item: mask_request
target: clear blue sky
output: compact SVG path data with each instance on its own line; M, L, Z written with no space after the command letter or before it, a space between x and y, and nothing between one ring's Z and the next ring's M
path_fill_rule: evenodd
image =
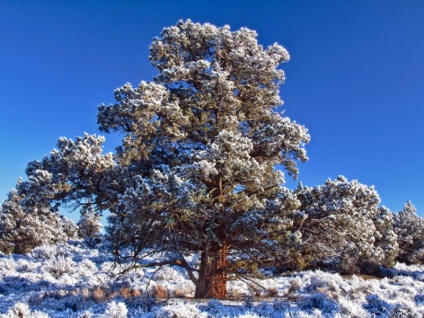
M376 188L384 204L393 211L399 211L408 198L415 204L419 213L424 216L424 150L422 122L424 118L424 1L359 0L313 1L248 1L96 1L84 0L62 1L30 1L0 0L0 200L14 186L18 177L23 176L27 161L41 158L52 150L60 136L74 138L85 133L98 133L96 121L97 104L113 102L113 90L128 81L135 85L142 80L151 80L155 73L148 60L148 48L154 36L158 36L163 27L173 25L180 19L190 18L195 22L209 22L218 26L229 24L234 31L245 25L259 33L259 42L265 46L277 42L287 48L291 55L291 62L285 65L287 80L281 90L286 115L309 128L312 139L307 148L311 161L300 165L299 181L309 186L318 185L341 174ZM108 135L107 151L112 151L120 137ZM298 181L286 184L293 188Z

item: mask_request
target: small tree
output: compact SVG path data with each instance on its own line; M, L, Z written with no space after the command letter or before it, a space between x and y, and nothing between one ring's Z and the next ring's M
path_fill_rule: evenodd
M408 264L424 264L424 219L418 216L414 205L409 201L407 201L400 213L394 214L394 229L398 237L399 251L397 258L398 261Z
M67 237L67 238L72 239L76 238L77 236L78 230L78 226L70 219L65 216L61 215L60 217L63 230Z
M384 208L378 208L380 199L373 187L368 187L355 180L349 182L346 178L341 176L335 180L327 180L325 184L321 186L310 188L299 186L295 193L301 203L300 210L304 212L307 217L301 229L303 239L302 250L302 255L307 265L313 267L331 267L343 273L353 273L362 270L369 271L380 265L392 268L398 248L396 241L396 236L392 229L393 222L390 212Z
M137 88L127 84L115 91L116 104L99 107L98 121L102 130L106 132L118 131L124 133L123 145L117 150L117 161L126 183L124 192L118 195L117 204L110 207L111 215L107 233L115 247L115 254L118 259L129 257L136 263L145 255L166 253L166 260L142 266L172 264L184 267L196 286L195 296L199 298L226 298L226 280L254 271L258 266L286 260L285 247L294 245L300 238L294 227L299 202L288 190L281 187L284 177L277 165L286 169L291 176L297 177L296 160L307 161L304 145L310 140L307 130L275 110L282 102L279 96L279 86L285 79L283 70L277 69L280 63L288 61L289 55L284 48L276 44L265 49L257 43L255 32L244 28L232 33L228 26L218 28L209 24L200 25L187 21L165 29L150 47L150 60L159 72L153 83L142 82ZM197 266L186 262L185 255L189 252L200 252L200 262Z
M3 202L0 212L0 250L5 253L13 253L24 254L29 252L34 248L41 245L55 244L61 242L65 242L68 238L64 230L66 224L58 214L46 206L40 205L35 206L27 204L31 201L17 190L12 190L9 194L7 200ZM21 182L16 187L20 189L27 184Z
M101 216L95 212L91 204L83 206L80 212L81 214L79 222L77 223L78 227L78 236L83 239L88 238L93 238L99 236L102 224L100 222Z

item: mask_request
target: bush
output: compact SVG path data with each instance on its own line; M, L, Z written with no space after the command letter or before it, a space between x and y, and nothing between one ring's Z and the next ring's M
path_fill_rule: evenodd
M202 313L195 305L191 304L183 303L179 302L174 304L167 305L159 309L156 313L156 317L159 318L206 318L208 317L206 313Z
M387 209L377 207L381 200L373 187L366 186L355 180L349 182L345 177L341 176L335 180L327 180L324 185L311 188L300 186L294 192L301 203L300 210L308 216L300 229L302 234L303 244L300 251L302 260L308 268L320 268L334 270L344 274L358 273L368 269L370 265L394 266L394 260L398 250L395 233L392 228L392 215Z
M107 306L105 313L100 317L104 318L126 318L128 313L127 307L126 307L125 303L112 301L113 302L108 303Z
M398 214L394 214L394 229L397 235L397 239L399 246L399 253L397 256L398 261L409 265L414 264L424 264L424 219L419 217L417 214L415 206L409 201L404 206L404 208Z

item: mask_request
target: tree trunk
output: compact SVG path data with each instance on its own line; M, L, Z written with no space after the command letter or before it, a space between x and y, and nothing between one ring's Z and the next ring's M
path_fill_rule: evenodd
M201 254L201 261L198 280L195 292L195 298L203 298L226 299L227 295L226 286L227 278L228 274L227 269L227 264L228 246L224 245L212 251L203 251Z

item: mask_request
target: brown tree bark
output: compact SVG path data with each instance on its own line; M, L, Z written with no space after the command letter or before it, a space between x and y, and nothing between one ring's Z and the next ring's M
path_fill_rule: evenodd
M206 250L201 253L201 261L198 280L196 285L195 298L199 298L204 299L204 298L225 299L227 298L226 282L228 277L227 266L228 246L224 245L210 251Z

